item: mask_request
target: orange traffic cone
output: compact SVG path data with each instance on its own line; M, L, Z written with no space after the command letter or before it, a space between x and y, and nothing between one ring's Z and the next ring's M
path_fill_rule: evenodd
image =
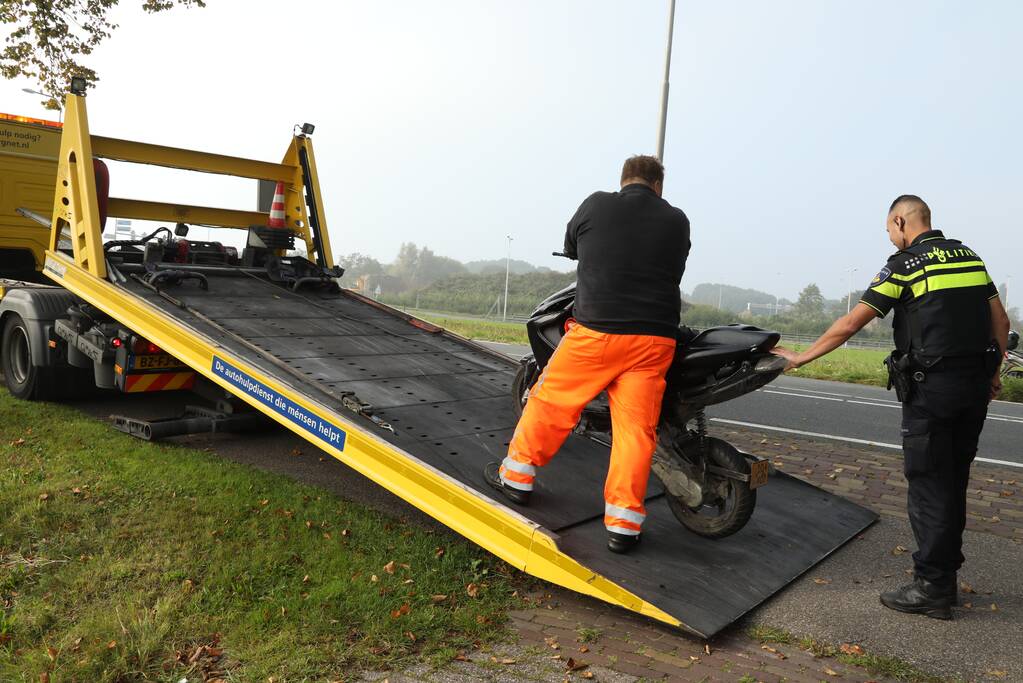
M284 182L278 182L275 188L275 192L270 211L268 223L268 227L273 228L286 228L284 186Z

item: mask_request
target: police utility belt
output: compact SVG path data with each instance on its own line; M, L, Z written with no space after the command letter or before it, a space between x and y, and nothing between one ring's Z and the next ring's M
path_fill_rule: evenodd
M895 350L883 360L888 372L888 389L895 389L897 398L901 403L912 399L916 385L926 382L928 374L956 370L982 370L986 375L992 376L997 369L1002 356L998 345L993 342L982 354L950 357L929 357L914 353Z

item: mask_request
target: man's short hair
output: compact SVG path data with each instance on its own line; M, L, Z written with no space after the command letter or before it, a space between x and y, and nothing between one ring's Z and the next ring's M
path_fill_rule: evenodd
M904 209L907 213L918 212L923 223L929 227L931 224L931 212L929 207L926 202L916 195L907 194L897 197L892 203L888 213L890 214L897 209Z
M636 155L629 158L625 161L622 169L621 182L633 178L638 178L652 184L663 182L664 174L664 168L661 162L657 157L644 155Z

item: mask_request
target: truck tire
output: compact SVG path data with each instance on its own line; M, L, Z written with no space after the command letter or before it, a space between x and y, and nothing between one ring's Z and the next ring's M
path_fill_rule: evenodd
M28 328L21 316L12 313L5 321L0 339L0 363L7 388L14 397L24 400L50 400L54 395L53 369L34 365L31 356L31 342Z

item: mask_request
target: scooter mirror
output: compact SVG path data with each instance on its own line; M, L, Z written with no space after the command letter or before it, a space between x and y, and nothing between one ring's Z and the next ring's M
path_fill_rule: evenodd
M1008 339L1007 350L1015 350L1018 348L1020 335L1017 331L1013 330L1009 332Z

